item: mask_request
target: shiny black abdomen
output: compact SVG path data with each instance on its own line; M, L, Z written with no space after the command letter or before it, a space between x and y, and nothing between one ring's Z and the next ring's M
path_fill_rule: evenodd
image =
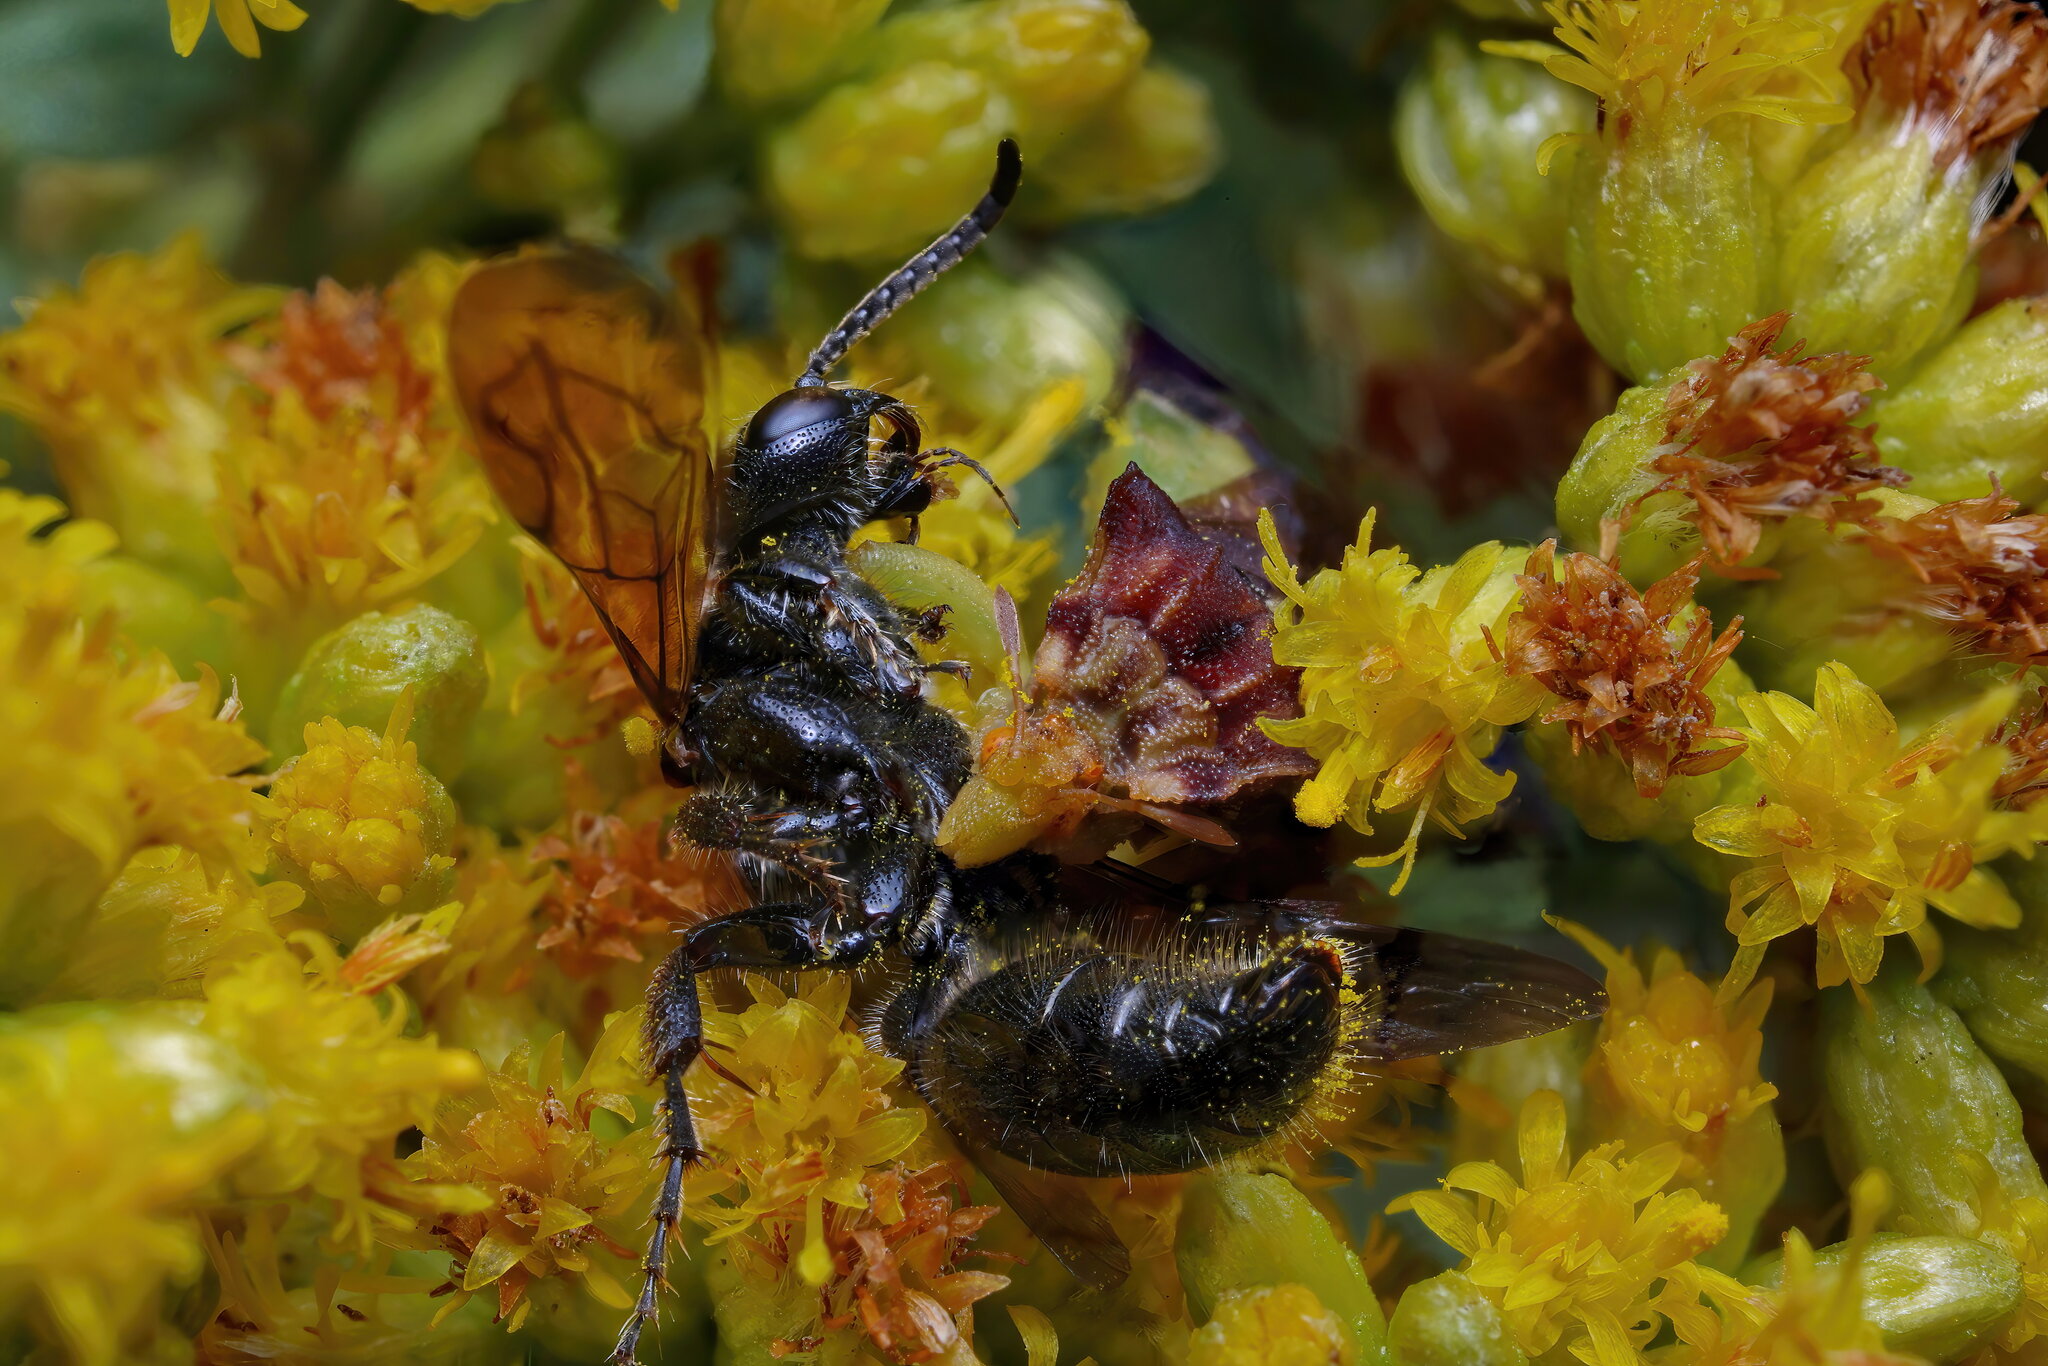
M1327 947L1299 943L1250 951L1185 944L1163 958L1110 952L1086 941L1050 940L1036 949L1008 956L962 990L934 976L922 1013L900 1012L889 1044L906 1062L926 1102L961 1136L1047 1171L1086 1177L1185 1172L1262 1143L1295 1122L1339 1057L1345 1026L1340 994L1343 964Z

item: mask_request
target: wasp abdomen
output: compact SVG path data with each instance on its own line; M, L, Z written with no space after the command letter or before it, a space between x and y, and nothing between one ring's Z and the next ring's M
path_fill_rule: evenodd
M1053 947L1004 963L956 995L902 1046L924 1097L957 1133L1043 1170L1088 1177L1187 1171L1264 1142L1296 1121L1339 1055L1345 1030L1342 961L1328 946L1306 942L1246 953L1189 949L1164 962L1081 944Z

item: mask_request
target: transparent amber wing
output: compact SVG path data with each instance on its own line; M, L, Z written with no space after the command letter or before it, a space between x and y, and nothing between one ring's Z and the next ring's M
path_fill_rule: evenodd
M643 692L661 716L679 715L690 679L694 643L714 551L719 481L705 419L710 344L707 325L695 309L675 306L620 262L593 249L569 248L527 253L477 269L460 288L453 303L448 344L451 375L491 482L517 523L548 546L579 578Z

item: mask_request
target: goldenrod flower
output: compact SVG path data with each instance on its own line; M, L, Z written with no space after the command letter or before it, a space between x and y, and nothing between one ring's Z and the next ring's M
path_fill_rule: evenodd
M2012 150L2048 97L2048 20L2021 0L1887 0L1870 20L1842 66L1856 90L1857 118L1845 136L1817 145L1814 159L1778 200L1773 217L1779 278L1773 304L1791 309L1818 351L1852 347L1890 374L1955 327L1974 285L1968 277L1970 255L1986 235L1984 216L2011 164Z
M529 628L544 653L532 667L523 670L513 679L507 707L515 713L537 706L546 710L548 720L558 725L546 738L560 748L577 748L614 737L622 721L652 714L589 597L560 562L524 538L518 544Z
M441 1097L479 1084L484 1072L474 1053L438 1047L432 1038L406 1037L408 1007L394 994L380 1001L349 986L347 964L328 948L307 963L281 941L270 950L229 967L207 982L202 1028L250 1060L262 1082L264 1138L232 1174L236 1192L255 1199L309 1194L335 1203L334 1242L366 1250L380 1216L366 1187L365 1159L388 1154L394 1137L409 1127L428 1128ZM317 935L296 936L326 948Z
M487 1350L479 1341L493 1331L488 1317L474 1311L448 1323L442 1301L431 1297L436 1278L389 1274L377 1257L368 1268L343 1269L332 1264L316 1265L309 1279L295 1263L302 1261L284 1239L294 1234L279 1206L251 1210L240 1222L223 1215L202 1217L198 1226L218 1285L217 1306L187 1353L196 1366L377 1366L401 1360L421 1366L458 1366L479 1360Z
M1778 1089L1761 1078L1762 1025L1772 994L1770 982L1753 985L1738 996L1724 996L1687 968L1675 950L1654 946L1646 972L1634 953L1618 950L1591 931L1563 920L1554 922L1602 964L1609 1003L1587 1071L1587 1110L1593 1133L1639 1150L1660 1142L1675 1142L1684 1157L1677 1178L1720 1206L1728 1217L1731 1235L1726 1244L1735 1262L1745 1255L1757 1220L1778 1193L1785 1173L1784 1147L1772 1104Z
M673 847L667 833L676 798L669 789L650 789L608 813L599 794L571 778L572 808L557 827L531 844L530 857L555 873L539 910L544 925L536 944L572 979L592 977L613 963L642 964L646 946L658 957L667 951L657 938L742 904L743 894L726 855L689 846Z
M2013 1188L2021 1183L2005 1181L1983 1154L1964 1150L1954 1155L1974 1193L1969 1205L1978 1223L1973 1236L2013 1257L2021 1265L2023 1293L2020 1309L1997 1339L2000 1346L2010 1352L2048 1334L2048 1200L2035 1193L2019 1193Z
M264 802L268 842L279 869L300 883L339 920L347 938L361 932L370 914L383 915L404 903L421 910L439 903L450 886L455 813L442 783L419 764L416 746L405 738L414 712L409 690L393 710L382 736L329 719L305 727L305 751L281 767Z
M215 533L243 595L227 608L242 630L239 668L252 695L265 704L312 639L366 610L385 607L410 595L455 563L496 516L480 475L462 460L463 439L453 414L435 399L438 371L422 368L402 325L388 315L382 298L330 289L310 300L295 299L275 335L239 357L255 386L225 405L216 466L219 493L212 510Z
M690 1178L686 1209L724 1254L712 1267L722 1337L733 1343L807 1343L839 1361L871 1346L891 1361L971 1361L972 1305L1007 1284L1005 1276L958 1267L969 1241L997 1210L963 1203L964 1178L947 1164L911 1165L927 1120L922 1108L899 1105L891 1090L903 1065L874 1051L846 1016L850 987L842 974L823 975L793 999L759 978L747 979L755 1003L739 1014L707 1009L704 1033L719 1067L692 1077L692 1106L710 1161Z
M1213 1317L1192 1338L1188 1356L1189 1366L1351 1366L1358 1354L1345 1325L1324 1307L1312 1290L1294 1283L1248 1289L1227 1296L1217 1304Z
M200 1251L190 1211L219 1196L222 1177L265 1133L253 1080L233 1051L161 1006L8 1015L0 1026L0 1111L11 1118L0 1130L0 1160L6 1167L8 1197L0 1206L0 1310L10 1318L37 1301L77 1366L114 1366L130 1330L157 1319L157 1291L166 1277L191 1278L200 1268Z
M296 31L309 15L290 0L170 0L171 34L175 50L182 56L190 56L204 30L210 11L217 16L221 30L235 50L247 59L261 57L260 28L278 32ZM428 13L447 13L470 19L507 0L406 0L416 8ZM677 0L662 0L668 8L675 9Z
M488 1076L489 1094L445 1100L425 1130L424 1144L379 1186L379 1198L413 1216L409 1227L384 1235L404 1246L445 1247L455 1255L445 1315L487 1289L496 1301L496 1316L516 1332L527 1316L526 1288L536 1278L554 1276L579 1280L603 1305L625 1310L632 1300L614 1273L635 1256L623 1240L634 1236L644 1211L637 1210L651 1185L659 1130L645 1125L612 1142L592 1127L600 1110L631 1123L651 1110L638 1060L639 1011L615 1016L574 1078L565 1073L565 1036L556 1034L535 1058L523 1044Z
M236 870L210 872L199 855L179 846L157 845L135 854L101 898L62 972L42 993L46 1000L196 997L214 967L266 948L294 923L305 892L291 881L254 885Z
M1925 922L1927 905L1974 926L2012 926L2020 910L1996 875L1981 864L2003 853L2028 850L2038 835L2028 814L1993 809L2006 752L1988 741L2015 701L2010 689L1994 690L1929 740L1906 745L1883 699L1839 663L1818 672L1814 707L1775 691L1742 699L1749 745L1742 773L1756 784L1757 799L1704 812L1695 823L1695 837L1709 848L1750 861L1731 881L1728 925L1740 944L1722 993L1737 992L1752 979L1770 940L1810 925L1820 937L1817 976L1821 985L1869 981L1881 961L1884 937L1906 933L1927 953L1938 951L1938 939Z
M129 554L211 581L224 580L218 551L204 531L205 509L215 490L214 455L227 432L221 406L236 381L220 338L275 306L277 290L236 285L212 265L197 234L185 234L154 254L122 253L97 259L86 267L77 290L58 290L25 304L22 326L0 334L0 410L24 417L49 446L68 497L82 514L111 523Z
M1953 628L1966 648L2005 658L2021 666L2048 661L2048 631L2042 624L2048 605L2048 516L2016 515L2018 502L1995 491L1986 496L1939 505L1908 517L1880 517L1869 522L1866 546L1882 557L1904 563L1926 586L1926 592L1908 598L1898 606Z
M1554 76L1595 93L1607 109L1617 138L1627 138L1629 121L1660 113L1668 105L1686 105L1701 121L1725 114L1746 114L1783 122L1839 123L1851 118L1836 48L1841 27L1857 7L1837 0L1769 0L1736 8L1701 0L1550 0L1543 7L1557 25L1553 32L1562 48L1539 42L1489 44L1489 49L1541 61Z
M1261 723L1272 738L1306 750L1322 767L1296 794L1295 814L1309 825L1328 826L1341 819L1368 833L1371 813L1414 809L1415 815L1401 848L1373 864L1404 862L1398 892L1416 855L1423 823L1432 818L1449 830L1489 815L1514 786L1514 774L1495 772L1484 765L1504 727L1529 718L1545 696L1540 683L1513 677L1488 649L1485 631L1502 629L1519 596L1508 551L1496 541L1474 547L1452 565L1421 571L1397 548L1369 549L1374 519L1369 514L1340 568L1321 570L1304 584L1289 564L1270 513L1260 513L1267 574L1286 599L1275 608L1274 661L1301 670L1302 717Z
M1552 73L1599 96L1602 114L1592 135L1559 133L1543 149L1550 154L1571 143L1567 263L1575 316L1601 354L1637 383L1646 383L1708 351L1773 306L1772 182L1780 160L1796 161L1809 138L1769 135L1768 130L1843 122L1851 115L1838 52L1866 0L1765 0L1740 6L1697 0L1553 0L1545 6L1567 51L1536 41L1485 45L1490 51L1541 60Z
M152 844L182 844L201 856L213 873L254 866L250 832L256 798L237 774L260 761L264 750L245 733L234 698L223 702L217 678L183 681L161 656L132 657L106 619L90 623L80 619L81 567L107 549L107 529L91 522L68 523L47 536L37 534L63 514L58 502L0 491L0 693L0 753L6 754L10 778L0 801L0 994L34 992L55 974L81 926L83 914L132 854Z
M866 1172L903 1154L922 1134L927 1120L922 1108L899 1106L889 1090L904 1064L872 1050L858 1032L845 1027L851 984L844 974L822 974L793 998L760 978L747 979L755 1004L736 1014L707 1010L703 1030L723 1070L753 1089L747 1091L714 1074L696 1073L692 1101L700 1135L713 1159L690 1186L688 1212L712 1230L706 1241L717 1243L748 1235L748 1244L734 1251L744 1260L750 1250L766 1257L771 1275L792 1264L805 1283L820 1287L832 1276L832 1259L824 1239L827 1204L857 1210L869 1206Z
M971 1361L972 1306L1010 1284L1005 1275L957 1266L980 1229L1000 1212L996 1206L966 1206L966 1174L945 1162L914 1170L898 1161L865 1177L868 1205L864 1210L833 1209L825 1234L835 1274L819 1294L820 1325L842 1339L881 1350L889 1360Z
M1559 564L1554 540L1532 551L1520 585L1523 603L1500 634L1497 653L1510 672L1534 677L1559 699L1540 719L1567 727L1574 756L1609 742L1630 773L1640 797L1657 798L1672 777L1696 776L1720 770L1740 753L1739 734L1716 722L1716 710L1707 688L1741 639L1739 617L1716 637L1710 616L1690 602L1697 581L1698 561L1688 564L1640 594L1607 562L1580 552L1567 552Z
M1755 984L1733 999L1722 999L1670 948L1656 947L1647 975L1632 952L1617 949L1589 930L1562 920L1556 924L1591 953L1604 967L1609 1007L1601 1022L1597 1045L1596 1101L1621 1108L1682 1145L1688 1137L1718 1144L1727 1128L1763 1110L1777 1095L1776 1087L1760 1079L1761 1025L1772 995L1770 983Z
M1754 1287L1696 1266L1677 1270L1657 1306L1671 1319L1690 1366L1834 1366L1854 1362L1858 1366L1911 1366L1921 1358L1886 1352L1882 1332L1865 1316L1865 1262L1878 1222L1888 1202L1888 1186L1881 1171L1872 1168L1851 1184L1849 1234L1835 1263L1823 1270L1805 1236L1795 1229L1785 1236L1783 1265L1775 1288Z
M495 1066L521 1044L541 1044L561 1027L551 1017L563 1013L555 997L564 990L556 975L542 973L548 961L535 947L538 907L551 882L545 874L533 872L524 856L501 848L495 834L471 827L460 836L455 896L462 909L445 932L449 951L423 962L405 983L426 1024L451 1043L474 1049L487 1064ZM617 1001L594 1002L597 1025Z
M1808 356L1799 341L1778 347L1790 315L1778 313L1745 327L1719 356L1692 360L1666 393L1664 436L1642 467L1645 476L1660 476L1637 496L1638 504L1670 493L1690 501L1683 513L1707 548L1714 568L1735 577L1751 562L1767 524L1795 517L1868 525L1880 506L1863 494L1907 482L1904 474L1876 463L1876 447L1869 430L1854 423L1881 382L1867 370L1867 359L1842 353Z
M1726 1236L1728 1221L1720 1209L1689 1188L1665 1192L1683 1162L1676 1144L1664 1144L1623 1159L1619 1141L1597 1146L1569 1165L1563 1103L1555 1092L1541 1091L1524 1104L1519 1125L1521 1180L1491 1162L1460 1164L1445 1178L1442 1192L1418 1192L1399 1201L1463 1256L1466 1276L1499 1304L1523 1351L1535 1356L1562 1344L1591 1366L1642 1366L1642 1348L1661 1320L1654 1301L1663 1280Z
M295 30L306 20L307 13L288 0L214 0L170 0L171 30L174 47L181 57L190 55L204 30L210 12L216 15L222 31L236 51L245 57L259 57L261 50L258 24L273 31L287 32Z

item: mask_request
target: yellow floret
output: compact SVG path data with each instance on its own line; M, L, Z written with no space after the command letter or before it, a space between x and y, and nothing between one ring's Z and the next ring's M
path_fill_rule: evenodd
M1371 864L1404 863L1398 893L1416 854L1424 821L1433 819L1451 831L1490 814L1514 787L1514 774L1491 771L1485 763L1504 727L1529 718L1546 695L1535 680L1510 676L1489 648L1487 634L1517 607L1514 571L1520 562L1495 541L1475 547L1450 566L1421 571L1398 548L1370 549L1373 520L1369 515L1339 568L1322 570L1304 583L1287 561L1270 514L1261 512L1266 572L1285 597L1275 611L1274 661L1301 669L1301 717L1261 723L1274 740L1305 749L1322 767L1296 794L1295 814L1307 824L1328 826L1343 818L1360 831L1371 832L1371 813L1413 809L1415 814L1401 848Z
M410 690L394 710L383 736L327 718L305 728L306 752L280 769L267 800L270 845L281 869L345 922L340 927L352 934L367 926L367 916L385 914L402 903L423 911L446 895L453 872L454 810L440 781L419 764L416 747L405 738L413 716Z

